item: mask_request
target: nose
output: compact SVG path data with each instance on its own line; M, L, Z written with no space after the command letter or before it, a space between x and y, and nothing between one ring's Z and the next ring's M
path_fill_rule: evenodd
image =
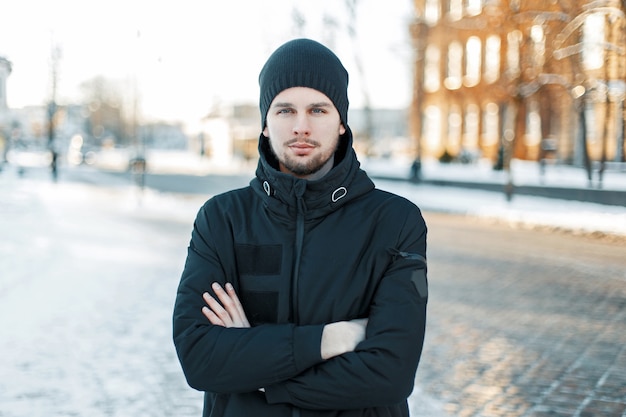
M307 115L301 113L294 119L293 132L294 135L303 136L309 136L311 131L311 127L309 119Z

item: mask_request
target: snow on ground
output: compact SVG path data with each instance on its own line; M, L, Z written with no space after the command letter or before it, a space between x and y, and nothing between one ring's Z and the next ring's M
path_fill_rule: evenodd
M626 236L626 207L614 206L530 196L514 196L511 202L507 201L504 193L476 190L454 187L445 187L423 184L415 185L403 182L376 180L377 187L405 196L415 203L424 211L436 211L453 213L506 222L514 226L526 227L541 226L583 233L598 233L612 235Z
M503 221L513 225L526 227L541 226L578 232L626 236L626 200L624 206L615 206L576 201L521 195L513 195L512 201L507 201L504 192L494 192L458 187L436 186L423 183L415 185L407 182L380 179L375 181L377 186L402 195L412 200L423 210L438 211L470 215L482 218ZM568 166L547 166L544 177L541 175L537 164L514 160L511 170L514 184L553 187L587 188L587 178L584 169ZM423 178L427 180L446 180L460 183L466 181L493 184L506 184L506 173L492 170L489 164L483 162L475 165L441 164L428 160L423 167ZM366 161L363 165L369 174L392 178L406 178L410 165L407 161L381 162L383 161ZM606 171L603 181L603 189L626 191L626 171L614 171Z
M515 186L538 186L585 189L589 187L589 182L585 168L547 163L543 172L537 162L531 161L514 160L511 162L510 177ZM425 180L432 179L462 182L468 182L492 184L505 184L509 178L507 172L494 170L491 161L485 160L480 160L472 164L464 164L456 163L442 164L434 160L430 159L422 162L422 175ZM408 177L412 161L407 159L383 160L385 159L371 160L363 159L363 166L368 172L389 177L404 178ZM626 191L626 164L609 164L603 176L601 188L596 166L592 174L592 187L613 190Z

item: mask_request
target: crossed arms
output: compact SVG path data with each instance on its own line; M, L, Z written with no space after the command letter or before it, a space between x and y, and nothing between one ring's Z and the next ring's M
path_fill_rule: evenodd
M203 292L203 297L207 305L202 308L202 312L212 324L228 328L249 328L250 326L242 305L232 285L227 282L224 289L219 283L215 282L211 286L218 299L218 301L207 292ZM320 351L322 359L327 360L331 358L354 350L359 343L365 339L365 331L367 324L367 319L357 319L349 321L341 321L324 325L322 333Z
M426 304L420 301L411 278L412 265L397 265L378 285L375 298L369 309L367 322L340 322L325 324L297 325L288 323L278 324L266 324L250 327L236 293L225 284L211 288L214 300L204 293L208 290L196 276L205 274L199 264L207 261L192 255L191 262L196 266L179 289L174 317L174 338L179 358L189 385L201 391L229 394L249 393L265 387L265 399L269 404L288 403L301 408L334 410L373 407L405 401L413 388L415 372L421 354L426 316Z

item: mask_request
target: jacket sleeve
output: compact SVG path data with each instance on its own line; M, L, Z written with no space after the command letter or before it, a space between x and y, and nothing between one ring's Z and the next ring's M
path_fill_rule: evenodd
M347 353L317 365L286 381L266 387L266 398L269 403L287 403L306 409L350 409L392 405L404 402L413 390L415 374L420 358L424 340L426 320L426 305L428 295L426 273L426 226L418 209L410 216L402 229L402 236L398 242L398 247L391 250L391 262L380 282L371 305L365 340L359 344L354 352Z
M323 326L295 326L291 324L281 324L263 325L251 328L227 328L212 325L200 310L205 304L202 298L202 293L210 290L210 283L232 281L227 271L231 270L216 250L216 236L220 236L219 242L228 241L229 237L221 230L211 230L210 218L220 215L214 210L209 217L206 204L196 218L186 261L176 296L173 317L173 339L182 368L189 385L198 390L219 393L250 392L289 378L322 361L319 347ZM219 221L215 224L224 224Z

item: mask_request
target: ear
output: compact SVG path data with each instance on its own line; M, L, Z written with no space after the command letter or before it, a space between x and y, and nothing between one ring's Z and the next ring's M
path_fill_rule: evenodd
M340 125L339 132L340 136L341 135L345 134L346 130L342 122Z
M263 130L262 132L263 136L266 136L264 137L269 138L269 133L267 125L266 125Z

